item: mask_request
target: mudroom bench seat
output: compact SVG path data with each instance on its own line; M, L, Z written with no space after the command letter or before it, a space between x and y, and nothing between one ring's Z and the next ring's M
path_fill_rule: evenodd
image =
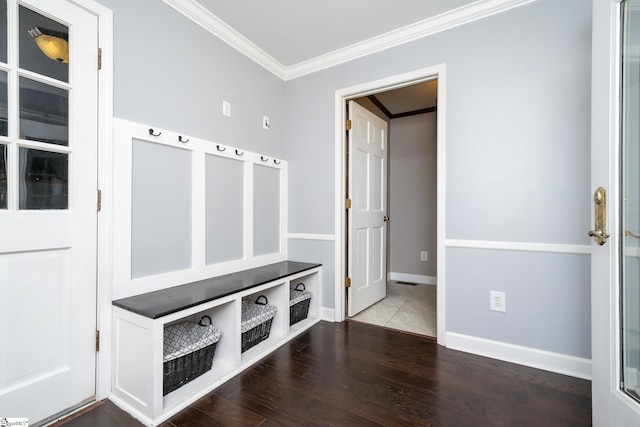
M157 425L197 400L321 320L320 315L320 284L321 264L290 261L281 262L113 301L113 338L111 400L146 425ZM220 333L210 369L173 391L163 394L163 347L166 328L186 321L196 323L207 318ZM267 338L243 352L241 348L241 319L243 302L259 300L275 308ZM296 288L305 290L311 295L306 318L290 319L290 301Z

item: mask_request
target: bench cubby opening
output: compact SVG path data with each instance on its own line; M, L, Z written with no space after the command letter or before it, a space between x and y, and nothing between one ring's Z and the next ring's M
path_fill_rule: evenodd
M309 274L293 279L289 280L289 292L297 286L298 284L303 283L306 290L311 293L311 300L308 313L307 318L287 327L290 327L290 333L308 328L308 325L314 323L319 316L319 302L318 298L319 292L319 284L317 275L313 274ZM289 316L289 295L287 295L287 316ZM287 319L287 325L289 325L289 319Z

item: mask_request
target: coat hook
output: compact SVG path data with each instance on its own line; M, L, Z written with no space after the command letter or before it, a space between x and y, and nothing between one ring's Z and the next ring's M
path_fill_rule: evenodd
M182 139L184 138L180 135L178 138L179 142L185 143L189 142L189 139L188 138Z
M235 151L236 155L241 156L245 153L244 152L240 152L237 148Z
M273 163L277 165L281 164L281 161L279 161L276 159L272 160L275 162Z
M226 150L226 146L225 148L221 148L220 145L217 145L217 150L222 152Z
M263 157L265 156L262 156L260 157L263 162L266 162L270 159Z
M149 130L149 135L154 136L160 136L161 134L161 132L155 133L154 134L154 130L155 129L151 128Z

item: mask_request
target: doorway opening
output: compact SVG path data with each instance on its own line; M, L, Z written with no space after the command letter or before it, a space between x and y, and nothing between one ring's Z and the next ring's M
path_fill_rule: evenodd
M386 294L383 298L357 313L351 308L350 293L357 299L360 293L346 291L348 319L436 338L437 314L437 103L437 78L412 85L357 98L353 101L387 123L386 189L385 206L386 247L384 253ZM359 195L349 193L352 162L347 161L347 196L351 199ZM351 233L347 233L347 258L345 262L349 271L350 253L359 246L349 249ZM348 228L351 223L348 219L361 204L352 200L352 209L346 210ZM354 144L350 142L347 146L347 160L350 156L349 148ZM349 274L353 288L355 278ZM349 118L353 113L348 108ZM372 283L365 284L373 288Z
M336 237L336 262L335 321L344 321L347 317L346 306L348 301L345 286L352 272L348 258L349 229L346 209L348 194L347 188L349 176L348 139L345 125L348 115L346 104L348 100L359 100L370 108L371 104L385 116L384 108L388 110L392 118L387 121L393 121L393 113L379 100L402 93L399 89L409 90L429 84L433 85L437 98L437 105L432 106L433 111L421 113L428 114L437 110L437 114L433 114L436 139L434 148L436 188L435 203L436 208L435 221L435 236L428 240L437 242L434 249L420 248L417 252L417 260L422 263L420 256L435 259L435 273L412 274L394 270L397 264L392 261L393 253L386 259L386 265L391 266L388 276L389 282L400 294L409 296L418 289L435 291L435 300L433 305L437 307L436 325L434 332L439 344L444 345L445 293L445 267L444 236L445 214L444 150L445 144L445 101L446 65L440 65L355 86L336 91L335 105L336 117L336 161ZM393 210L390 203L388 214L391 234L390 247L393 243ZM393 143L390 139L389 152L393 157ZM396 190L398 196L402 199L402 191ZM387 325L398 330L397 325ZM393 129L389 135L394 138ZM398 299L390 305L398 304ZM393 198L392 191L389 198ZM395 243L402 243L401 239Z

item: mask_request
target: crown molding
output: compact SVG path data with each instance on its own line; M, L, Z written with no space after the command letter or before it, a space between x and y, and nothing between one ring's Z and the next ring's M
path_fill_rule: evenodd
M283 80L289 80L341 64L362 57L388 49L431 35L517 8L535 2L539 0L479 0L470 4L392 31L323 55L289 66L285 66L243 36L203 7L195 0L165 0L163 1L184 15Z
M199 4L196 0L162 0L167 4L172 7L180 13L216 36L266 69L282 79L286 81L286 67L228 25Z
M286 79L292 79L391 48L428 36L441 32L478 20L483 19L536 1L538 0L480 0L473 3L389 32L358 43L294 65L289 67L285 70Z

